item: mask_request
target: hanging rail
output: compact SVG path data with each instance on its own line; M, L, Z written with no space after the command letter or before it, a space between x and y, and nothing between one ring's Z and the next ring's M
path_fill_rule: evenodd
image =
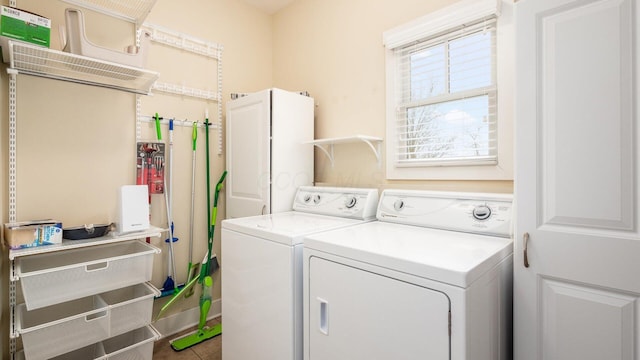
M156 42L204 56L219 60L219 49L222 49L222 46L216 43L210 42L178 32L156 25L148 23L142 24L142 28L151 32L151 40Z

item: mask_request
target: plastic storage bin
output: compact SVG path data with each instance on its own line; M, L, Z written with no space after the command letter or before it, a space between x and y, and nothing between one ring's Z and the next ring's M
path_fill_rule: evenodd
M110 244L62 251L18 258L15 263L17 273L19 278L27 309L31 310L140 283L150 281L152 275L153 255L161 252L158 248L140 241L130 241Z
M146 61L151 34L143 31L140 37L140 46L131 46L124 52L122 52L99 46L88 40L85 31L85 25L84 16L81 10L69 8L65 10L66 32L66 38L62 42L64 45L63 51L92 58L113 62L128 66L139 68L144 68ZM61 34L65 33L64 29Z

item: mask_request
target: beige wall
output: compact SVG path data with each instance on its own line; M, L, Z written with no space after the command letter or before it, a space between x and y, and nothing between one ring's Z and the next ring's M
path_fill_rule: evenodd
M384 31L451 4L453 0L422 1L418 0L349 0L297 0L290 6L274 15L273 50L274 55L273 78L275 87L294 90L308 90L316 103L315 138L345 137L360 134L385 138L385 54L381 36ZM379 167L373 154L365 144L335 145L335 166L331 166L325 155L316 150L315 179L317 183L344 186L369 186L377 188L408 188L465 191L488 191L512 193L513 181L388 181L385 176L384 149L382 162Z

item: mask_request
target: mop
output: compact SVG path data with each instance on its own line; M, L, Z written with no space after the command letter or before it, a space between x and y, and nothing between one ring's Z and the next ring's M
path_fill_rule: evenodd
M204 275L211 275L218 269L219 265L215 254L210 256L211 250L205 255L200 265L200 274L189 280L176 292L174 294L171 299L164 304L154 319L155 322L162 317L170 307L178 301L183 295L186 299L188 293L192 291L196 283L202 283L201 279L202 279ZM206 148L207 197L207 232L209 237L209 241L213 242L213 233L210 226L215 226L215 219L213 219L212 225L208 222L211 216L210 209L210 189L209 166L209 150L208 135L207 138ZM208 269L204 269L207 264L211 263ZM204 127L209 127L208 119Z
M216 324L211 327L206 325L207 318L211 305L213 280L210 275L210 266L212 266L212 261L209 254L212 254L213 241L213 237L217 215L217 209L218 197L227 173L225 170L217 183L215 190L213 210L209 228L208 251L202 263L199 280L202 285L202 291L199 303L200 311L198 330L191 334L172 340L170 344L175 351L179 351L183 350L219 335L222 333L222 324Z
M169 245L168 275L163 285L162 293L165 293L176 290L174 279L175 275L175 268L173 243L179 239L174 236L174 227L172 215L172 203L173 194L172 190L173 186L173 124L173 119L169 119L169 189L167 189L165 182L165 199L167 214L167 218L169 229L169 238L165 240Z
M192 173L191 196L191 211L189 239L189 259L187 273L187 285L194 277L195 279L198 268L198 264L193 264L193 233L194 229L195 207L195 189L196 167L196 157L197 135L197 122L193 122L192 139ZM194 292L194 288L192 287L184 294L185 298L192 296Z

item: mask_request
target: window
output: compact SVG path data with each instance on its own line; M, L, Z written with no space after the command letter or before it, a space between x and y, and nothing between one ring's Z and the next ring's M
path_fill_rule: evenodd
M399 28L385 33L387 52L387 177L402 179L452 178L469 179L505 178L513 175L498 165L500 152L499 127L498 86L497 25L498 1L466 0ZM496 171L477 168L486 166L498 170L496 175ZM453 172L442 168L456 168Z

